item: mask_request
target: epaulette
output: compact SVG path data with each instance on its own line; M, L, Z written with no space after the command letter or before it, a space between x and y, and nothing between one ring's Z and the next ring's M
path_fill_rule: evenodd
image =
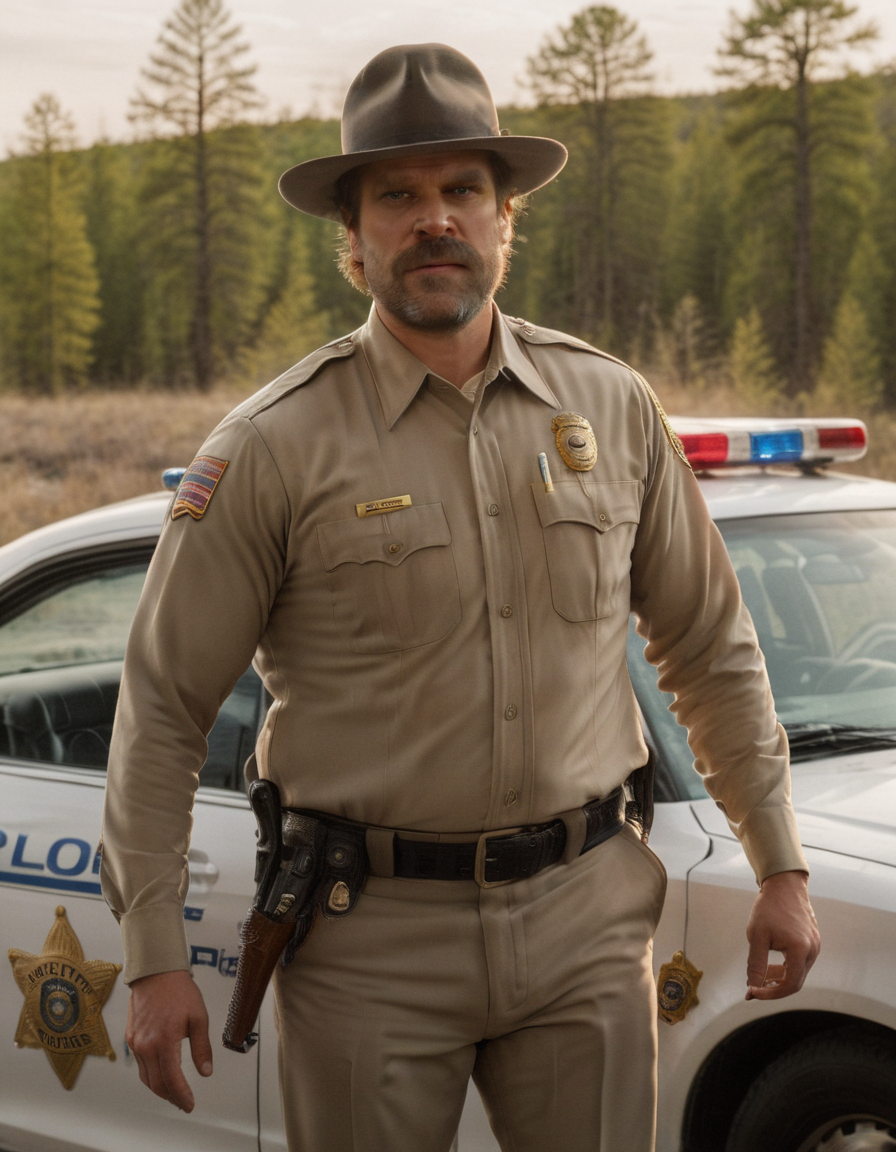
M625 362L577 338L562 332L538 327L522 319L508 316L507 320L516 326L522 339L529 343L539 345L560 344L592 353L620 366L630 372L648 396L657 412L669 443L677 455L689 468L691 467L680 439L673 429L663 408L654 391L642 375Z
M317 349L245 401L232 414L249 418L265 410L296 389L309 382L326 364L338 359L345 359L353 354L357 346L358 330L337 339Z
M567 333L534 325L522 318L506 316L507 321L515 326L521 338L529 344L542 345L549 345L560 344L594 354L626 367L623 362L582 340Z

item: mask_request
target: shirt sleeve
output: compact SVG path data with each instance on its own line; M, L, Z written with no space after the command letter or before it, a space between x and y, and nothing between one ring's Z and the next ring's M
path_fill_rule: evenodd
M762 652L724 543L710 516L693 473L673 448L657 409L649 411L654 467L646 491L632 561L632 608L638 619L638 632L648 640L644 655L658 668L660 690L674 694L672 709L679 723L686 727L696 766L710 794L741 841L759 883L776 872L809 869L801 849L790 794L789 754L786 734L777 719Z
M278 469L258 431L249 419L233 414L213 433L201 450L214 484L200 474L189 513L184 502L185 486L173 501L154 556L130 634L110 751L105 807L101 877L104 896L120 923L124 946L126 983L153 973L190 968L182 911L188 885L187 855L192 821L192 804L207 751L207 738L221 705L251 661L264 630L284 570L289 519L288 500Z

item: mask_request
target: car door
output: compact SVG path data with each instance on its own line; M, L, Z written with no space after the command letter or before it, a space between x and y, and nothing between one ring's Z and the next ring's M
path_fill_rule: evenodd
M119 929L101 897L98 872L105 767L126 639L152 549L152 541L77 549L28 570L0 589L0 942L13 963L6 967L0 1004L0 1145L17 1150L74 1149L242 1152L257 1149L257 1048L245 1056L224 1050L219 1040L235 975L239 924L249 904L253 887L254 820L242 790L242 764L251 749L263 705L260 682L251 670L238 683L209 738L209 754L195 808L186 917L193 975L207 1001L216 1069L211 1080L201 1080L183 1056L198 1103L189 1117L152 1095L140 1082L135 1061L124 1041L128 993L116 968L122 961Z

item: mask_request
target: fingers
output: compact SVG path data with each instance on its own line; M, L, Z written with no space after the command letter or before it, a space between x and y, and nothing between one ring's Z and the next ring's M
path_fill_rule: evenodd
M142 978L131 985L126 1041L136 1059L141 1081L155 1094L186 1112L191 1112L196 1102L181 1067L181 1048L183 1039L189 1039L193 1061L200 1073L206 1077L212 1073L212 1056L208 1033L208 1018L201 995L187 972L170 972Z
M180 1042L176 1045L168 1048L160 1053L158 1061L158 1070L162 1090L152 1089L158 1095L162 1096L175 1106L188 1113L194 1109L194 1096L182 1072Z
M770 1000L786 997L800 990L820 950L820 939L813 911L809 902L803 873L786 872L767 877L754 904L747 932L750 945L747 970L748 989L746 999ZM768 957L771 950L784 954L784 965L768 965Z
M758 999L762 1000L779 998L799 989L791 986L786 964L770 964L760 979L751 980L746 996L747 1000Z
M189 1036L192 1060L198 1072L205 1077L211 1076L213 1071L212 1049L209 1037L207 1012L203 1012L190 1017L190 1032Z
M754 932L751 936L748 930L750 936L747 969L747 982L748 988L747 999L752 999L750 993L754 990L762 987L767 974L770 945L767 935L763 934L761 938Z
M181 1069L181 1038L176 1039L160 1034L132 1034L128 1042L137 1062L140 1080L157 1096L186 1112L193 1111L194 1097Z

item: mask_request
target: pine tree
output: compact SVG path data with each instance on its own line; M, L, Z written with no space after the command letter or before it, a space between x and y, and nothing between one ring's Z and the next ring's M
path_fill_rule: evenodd
M317 308L314 285L309 265L309 250L302 222L295 222L288 247L286 277L279 296L268 311L255 344L240 355L239 374L253 385L260 385L276 377L293 364L326 342L329 335L329 316Z
M739 318L735 325L729 360L729 366L733 384L738 394L755 407L767 408L780 398L782 388L758 309L754 306L746 317Z
M235 355L260 300L260 284L255 253L259 191L258 137L239 122L261 104L251 80L255 67L244 62L249 48L220 0L184 0L166 22L140 88L132 102L131 117L136 124L169 137L151 149L141 192L146 211L145 245L152 283L147 300L156 313L147 328L156 357L168 374L177 375L181 349L188 343L194 381L203 391L211 386L213 372Z
M98 284L93 253L88 241L76 168L67 152L74 146L74 126L53 95L40 95L26 116L25 154L16 159L11 191L5 214L4 243L0 252L0 289L3 299L2 315L3 375L5 384L39 393L50 394L85 382L92 355L91 337L98 324Z
M870 206L868 224L874 251L873 268L857 255L857 272L871 272L863 287L855 285L851 268L850 284L855 286L857 296L867 314L881 354L887 401L896 403L896 70L891 70L878 78L878 122L880 126L880 146L876 149L873 163L874 195Z
M721 51L723 62L719 72L748 87L733 98L736 111L729 138L744 154L746 170L744 200L757 206L757 216L768 222L769 213L784 212L789 225L775 246L793 252L788 276L791 305L792 375L794 388L805 388L809 381L821 326L813 300L813 263L817 252L815 220L819 210L819 171L822 163L844 157L854 162L866 141L868 129L867 91L859 82L819 85L820 81L846 75L843 51L868 44L878 35L874 25L852 23L858 9L842 0L754 0L747 16L732 15L732 23ZM855 165L843 164L842 177L849 183Z
M140 214L138 210L134 172L134 149L101 141L83 155L86 192L84 199L88 236L95 255L100 287L100 324L94 336L94 360L91 376L106 385L121 386L136 383L144 374L144 364L141 356L144 302L139 257Z
M667 148L668 124L662 105L646 95L651 77L648 67L653 55L636 23L612 6L601 5L584 8L547 40L528 62L529 82L540 106L565 106L570 112L572 160L564 176L566 242L575 246L565 257L573 270L570 298L577 312L571 319L575 329L606 342L623 337L647 291L642 275L636 288L631 282L640 265L653 263L662 225L662 175L669 163Z
M681 118L678 132L680 139L674 166L669 178L670 194L668 226L659 258L663 271L661 307L664 313L670 313L677 302L690 293L697 298L703 322L702 340L707 350L719 353L725 342L726 320L724 312L725 285L730 272L732 242L731 207L733 180L730 151L724 139L723 118L718 101L712 98L700 98L693 110L688 109Z
M657 353L661 372L683 387L700 388L704 382L703 330L704 326L699 303L693 294L687 293L676 305L670 326L665 330L661 330L657 337Z
M874 408L879 404L883 391L880 359L871 336L866 316L853 295L846 292L838 308L832 333L825 342L823 360L815 396L823 407L862 412Z

